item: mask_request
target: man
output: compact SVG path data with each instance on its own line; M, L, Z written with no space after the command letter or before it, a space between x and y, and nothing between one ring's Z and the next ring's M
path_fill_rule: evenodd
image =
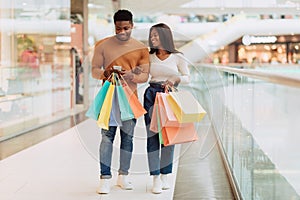
M127 10L119 10L114 15L115 35L101 40L95 45L94 55L92 61L92 75L94 79L106 80L114 70L112 66L121 66L123 76L131 89L137 96L137 83L142 83L148 81L149 71L149 55L147 47L145 45L131 37L131 33L133 26L132 13ZM121 140L120 149L120 156L117 185L118 185L123 189L129 190L133 189L132 185L128 180L128 172L130 165L132 155L134 130L136 123L136 119L123 121L120 130L120 136ZM113 143L117 128L116 126L110 126L108 130L101 129L102 138L99 151L100 157L100 185L96 192L102 194L106 194L110 192L110 180L112 176L111 171L111 164Z

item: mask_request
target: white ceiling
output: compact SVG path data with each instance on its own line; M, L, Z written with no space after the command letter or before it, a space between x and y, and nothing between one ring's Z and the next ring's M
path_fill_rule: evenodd
M114 13L114 8L122 8L129 9L135 15L143 15L156 16L162 14L194 14L198 15L209 14L218 14L239 13L242 11L246 13L253 14L253 13L260 14L300 14L300 0L89 0L90 6L90 11L95 12L101 12L101 14L110 14Z

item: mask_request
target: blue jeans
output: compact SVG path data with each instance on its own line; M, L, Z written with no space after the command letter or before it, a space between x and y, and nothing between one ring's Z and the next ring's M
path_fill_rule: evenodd
M174 145L170 146L165 146L161 144L160 143L159 138L159 134L154 132L150 131L151 116L152 116L154 101L155 103L155 97L157 92L164 92L164 88L157 86L151 84L146 90L144 94L144 107L147 111L147 112L144 116L147 134L147 146L148 164L150 172L150 175L152 175L167 174L172 173L173 159L174 151Z
M120 149L119 170L118 171L120 175L128 175L128 171L130 167L131 157L132 159L133 142L133 138L134 130L136 123L136 119L131 119L133 120L122 121L122 125L120 128L120 136L121 140ZM115 136L117 128L117 126L111 126L110 125L109 130L101 129L102 139L100 145L99 153L100 159L100 178L103 179L108 179L112 177L111 170L111 164L113 147L113 143Z

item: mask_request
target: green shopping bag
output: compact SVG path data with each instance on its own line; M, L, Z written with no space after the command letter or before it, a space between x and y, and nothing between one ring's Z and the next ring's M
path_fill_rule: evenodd
M112 83L106 80L103 85L101 89L100 89L93 102L87 111L85 115L90 118L95 119L93 120L98 120L98 117L101 109L107 92L109 87L111 84Z
M159 140L160 144L164 144L164 142L162 134L161 122L159 114L158 105L156 108L157 125L157 127L159 136Z
M136 119L144 115L147 111L146 111L136 95L130 88L128 84L126 83L125 79L124 79L121 74L120 78L121 78L123 82L122 86L129 103L131 109L134 115L134 119L135 117Z
M129 103L129 102L125 93L124 89L121 84L119 79L117 77L116 82L116 88L117 96L119 104L121 115L121 120L124 121L135 118L134 117L134 115Z

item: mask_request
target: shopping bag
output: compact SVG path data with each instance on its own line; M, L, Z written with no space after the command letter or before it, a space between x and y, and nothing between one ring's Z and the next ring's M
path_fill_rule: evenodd
M176 144L180 144L184 143L191 142L198 140L197 131L196 131L194 123L189 123L184 126L178 127L162 127L161 132L164 146L167 146Z
M184 123L179 123L167 100L167 98L169 95L169 93L157 93L158 99L158 105L159 109L161 126L164 127L178 127L188 125L190 124Z
M136 119L142 116L147 112L142 105L133 91L129 88L128 84L124 82L124 84L122 84L122 86L124 90L125 94L127 98L132 111Z
M158 97L157 93L158 94L157 92L156 94L155 100L152 110L151 119L150 126L149 128L152 132L157 133L159 132L158 125L158 119L159 115L158 117L159 112Z
M164 140L162 134L161 124L159 112L159 107L157 106L155 111L157 120L157 127L159 136L159 140L160 144L164 144Z
M90 118L95 119L93 120L98 120L99 114L101 109L107 92L109 87L111 84L111 82L107 81L105 81L103 85L97 94L95 98L87 111L85 115Z
M113 96L112 103L111 113L110 111L109 127L110 126L122 126L121 115L119 103L118 98L116 87L115 85Z
M167 97L168 102L178 121L181 123L197 122L202 120L206 113L206 112L195 98L191 92L187 91L179 91L177 92L169 92L170 95L168 96Z
M121 120L124 121L135 118L134 117L134 115L130 106L129 102L127 98L124 90L119 80L117 79L116 91L119 104L119 106L121 114Z
M155 102L153 108L153 110L158 110L160 118L159 118L161 126L162 127L173 127L173 126L177 127L189 125L190 124L184 123L179 123L174 113L170 107L168 102L167 99L168 93L164 93L158 92L156 94ZM158 119L155 112L151 114L153 115L152 116L150 126L150 130L154 132L158 132L159 130L157 125L157 121Z
M111 84L110 85L107 92L98 118L97 123L99 127L108 130L109 128L109 122L112 105L113 97L115 86L116 85Z

